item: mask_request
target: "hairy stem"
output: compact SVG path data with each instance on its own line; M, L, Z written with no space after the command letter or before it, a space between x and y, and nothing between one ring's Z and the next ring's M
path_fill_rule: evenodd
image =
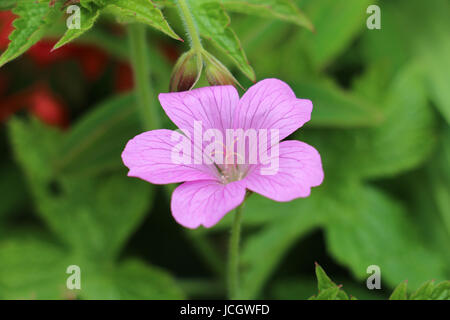
M136 95L141 121L145 130L152 130L160 128L160 123L156 105L153 103L152 88L150 77L149 55L147 43L145 25L139 24L131 24L128 28L130 51L130 57L133 70L136 89Z
M191 46L195 51L199 52L203 50L203 48L197 27L196 23L189 7L187 0L177 0L177 6L179 10L180 16L184 23L187 30L188 35L191 41Z
M231 230L230 240L229 245L228 268L228 293L229 299L238 299L239 295L239 248L240 238L241 226L243 203L236 209Z

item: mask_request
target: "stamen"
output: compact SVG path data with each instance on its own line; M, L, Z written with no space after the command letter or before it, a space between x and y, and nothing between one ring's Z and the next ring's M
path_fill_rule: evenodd
M241 168L238 163L240 161L245 162L245 157L246 156L234 151L234 146L239 139L237 136L232 143L232 145L228 147L221 142L216 142L223 147L224 151L217 151L216 149L212 150L209 156L218 171L220 175L220 180L224 183L228 183L234 181L241 180L246 174ZM224 156L225 164L224 162L222 169L218 164L214 162L214 156L220 154ZM236 157L238 161L234 161L234 157ZM232 159L232 161L228 160Z

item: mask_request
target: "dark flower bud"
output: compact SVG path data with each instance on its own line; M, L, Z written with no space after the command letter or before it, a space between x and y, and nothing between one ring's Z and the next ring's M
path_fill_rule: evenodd
M203 63L201 54L193 50L191 50L181 55L174 67L170 82L169 89L172 92L177 91L186 91L191 89L196 84L200 77L202 70Z

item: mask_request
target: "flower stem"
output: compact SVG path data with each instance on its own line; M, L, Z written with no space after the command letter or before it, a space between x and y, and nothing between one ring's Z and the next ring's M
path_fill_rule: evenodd
M187 0L177 0L177 6L179 10L180 16L184 23L187 30L188 35L191 41L191 46L195 51L200 52L204 49L203 48L197 27L196 23L189 7Z
M229 299L237 299L239 296L239 248L241 227L242 213L242 209L244 205L243 202L236 210L232 226L231 231L229 246L228 269L228 293Z
M160 126L159 117L156 106L153 102L150 74L149 55L148 50L145 25L141 24L130 24L128 28L131 62L133 70L136 89L136 97L141 120L145 130L151 130L158 129Z

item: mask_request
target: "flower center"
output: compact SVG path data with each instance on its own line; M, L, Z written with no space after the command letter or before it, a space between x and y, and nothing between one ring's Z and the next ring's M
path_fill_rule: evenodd
M221 175L220 176L221 182L225 184L243 179L245 175L245 173L241 170L240 169L238 164L226 164L222 166L222 167L219 171Z
M214 163L217 170L221 183L225 184L243 179L247 173L247 165L238 163L239 162L244 162L245 157L237 152L234 151L234 145L236 139L233 143L233 146L229 147L223 146L223 152L221 152L223 156L223 163Z

